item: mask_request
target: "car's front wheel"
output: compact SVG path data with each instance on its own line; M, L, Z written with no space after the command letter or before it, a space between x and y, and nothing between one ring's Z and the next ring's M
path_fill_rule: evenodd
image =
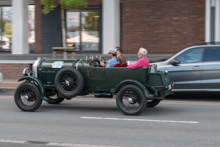
M124 114L129 115L137 115L141 113L145 108L147 104L147 101L142 91L139 87L135 85L129 84L124 86L119 90L117 94L116 101L118 107Z
M26 111L34 111L38 109L41 105L42 101L41 96L41 94L37 86L31 83L22 83L22 84L18 86L16 90L14 95L14 99L16 104L21 110Z

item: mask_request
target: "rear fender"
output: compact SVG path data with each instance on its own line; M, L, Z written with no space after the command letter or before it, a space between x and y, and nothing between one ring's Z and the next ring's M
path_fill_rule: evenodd
M39 89L41 93L41 96L42 100L48 101L48 97L47 99L46 94L45 89L44 89L42 84L40 80L34 77L29 76L25 76L21 78L18 80L18 82L21 81L27 80L25 81L30 82L32 81L36 83L36 85Z
M153 98L154 96L150 94L150 93L144 85L138 81L136 80L128 79L126 80L125 80L121 82L115 87L114 92L115 93L117 93L119 89L125 85L129 84L133 84L139 87L142 91L145 96L145 97L149 98Z

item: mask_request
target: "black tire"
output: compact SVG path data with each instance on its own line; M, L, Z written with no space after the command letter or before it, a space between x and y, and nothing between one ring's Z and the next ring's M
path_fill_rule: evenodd
M23 111L34 111L38 109L41 105L42 101L41 96L41 94L38 88L35 84L29 83L21 83L17 88L14 95L14 99L17 106Z
M64 99L65 98L59 97L59 94L55 94L54 96L47 96L48 100L47 103L52 104L60 104Z
M160 103L161 99L155 99L153 100L148 100L147 105L147 107L154 107Z
M64 97L69 99L74 97L78 95L82 90L84 85L84 81L82 76L80 72L74 68L62 68L58 73L55 78L55 85L58 92Z
M145 107L146 109L147 101L142 91L139 87L135 85L130 84L122 87L118 92L116 98L116 103L118 107L124 114L129 115L137 115L144 111ZM124 105L127 104L129 105Z

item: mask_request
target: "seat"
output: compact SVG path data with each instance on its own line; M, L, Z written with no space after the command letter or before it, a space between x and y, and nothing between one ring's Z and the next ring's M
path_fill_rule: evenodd
M121 67L121 65L122 64L118 63L113 66L114 67Z
M123 63L122 62L121 67L127 67L127 62Z

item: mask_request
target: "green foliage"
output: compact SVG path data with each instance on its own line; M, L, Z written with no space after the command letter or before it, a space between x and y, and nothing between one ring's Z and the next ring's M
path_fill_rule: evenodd
M55 7L56 9L57 4L61 4L64 8L69 9L73 9L79 7L85 7L87 4L87 0L40 0L44 5L43 10L42 10L44 14L48 14L50 12L54 10Z
M98 31L99 26L97 25L99 25L98 22L98 17L96 17L100 15L99 14L98 12L87 12L87 16L85 18L85 24L88 28L87 27L87 31Z

